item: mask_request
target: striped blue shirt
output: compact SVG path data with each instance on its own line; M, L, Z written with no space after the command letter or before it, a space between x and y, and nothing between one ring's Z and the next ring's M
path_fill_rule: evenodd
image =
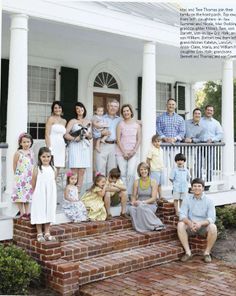
M180 221L186 218L192 221L200 222L201 221L208 220L210 224L211 223L215 223L216 217L215 207L212 201L203 193L201 197L199 199L195 197L192 195L187 196L184 200L180 210L180 218L179 216Z
M180 141L184 138L185 132L185 124L184 120L181 116L174 112L171 116L168 112L164 112L161 116L157 118L156 123L156 133L162 138L174 138L178 141Z

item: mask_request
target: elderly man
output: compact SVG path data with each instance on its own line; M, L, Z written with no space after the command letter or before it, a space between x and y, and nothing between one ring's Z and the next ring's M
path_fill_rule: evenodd
M200 124L201 116L201 111L199 108L195 108L193 111L193 118L185 121L186 132L184 142L187 143L197 143L201 142L201 138L203 137L203 133L204 131L202 125Z
M96 171L102 174L107 176L109 171L117 166L116 158L115 154L116 138L116 129L118 124L121 120L121 119L117 114L117 113L119 109L119 102L116 100L111 100L113 101L109 101L107 105L107 109L108 113L103 116L104 120L108 123L108 127L109 126L107 130L102 131L102 133L98 133L98 132L93 134L94 138L97 138L103 136L108 136L104 143L101 143L101 144L100 148L101 152L96 151Z
M210 253L213 246L216 240L217 236L217 229L214 223L216 218L215 208L212 201L205 195L204 190L204 182L201 178L196 178L191 182L193 195L189 195L184 201L181 207L180 212L179 222L177 227L179 239L185 251L185 255L181 259L182 263L188 261L192 256L188 240L188 235L207 235L207 244L206 248L204 252L204 261L207 263L211 262L211 258Z
M185 125L184 120L181 116L176 113L175 112L176 107L176 103L174 99L170 98L167 101L167 111L162 114L158 119L157 117L156 126L156 130L157 134L161 137L164 142L171 143L175 143L176 141L180 141L184 138L185 132Z

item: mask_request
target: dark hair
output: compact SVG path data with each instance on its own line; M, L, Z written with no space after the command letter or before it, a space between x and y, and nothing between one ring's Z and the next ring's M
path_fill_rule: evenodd
M42 162L40 158L43 154L44 153L50 153L50 156L51 154L51 150L47 147L42 147L39 149L38 156L38 166L41 171L42 169ZM52 155L51 157L51 161L50 159L49 165L54 169L53 159Z
M133 108L132 108L131 104L124 104L123 106L122 104L121 110L121 114L123 118L123 109L127 107L128 107L131 113L131 118L135 117L134 116Z
M100 174L99 174L95 176L93 185L88 189L88 191L92 191L97 185L98 182L103 178L107 179L106 178L104 175Z
M28 133L23 133L19 135L18 142L18 146L19 144L18 150L21 149L22 149L22 145L21 144L22 138L26 138L30 140L31 142L31 146L29 147L32 147L33 143L33 139L31 135Z
M115 168L111 169L109 173L109 177L113 178L118 179L120 178L121 174L120 170L118 168Z
M205 110L209 107L213 108L214 110L214 106L210 104L209 104L205 106Z
M71 172L71 175L68 176L66 173L66 185L67 185L71 184L69 182L71 177L73 176L77 176L77 181L76 185L78 182L78 177L76 173ZM68 173L68 172L67 171L67 173Z
M87 114L87 111L83 103L79 102L78 101L75 105L74 109L76 118L77 118L78 114L76 112L76 107L80 107L84 109L83 118L85 118Z
M140 170L141 167L145 167L148 171L148 177L150 174L150 169L149 165L145 162L142 162L138 165L137 170L138 176L141 177Z
M186 156L184 154L180 153L179 153L175 155L175 162L179 161L180 160L184 160L182 161L186 162Z
M152 143L158 140L158 141L162 141L161 137L157 134L155 134L154 136L153 134L151 141Z
M197 107L197 108L194 109L192 113L194 116L195 111L200 111L201 113L201 109Z
M63 113L63 106L61 102L59 101L54 101L51 106L51 114L54 114L54 109L55 105L59 105L57 106L61 107Z
M167 100L167 104L169 101L174 101L176 104L176 100L172 98L170 98Z
M205 187L205 183L203 179L199 178L196 178L191 181L191 186L193 186L193 184L200 184L204 187Z

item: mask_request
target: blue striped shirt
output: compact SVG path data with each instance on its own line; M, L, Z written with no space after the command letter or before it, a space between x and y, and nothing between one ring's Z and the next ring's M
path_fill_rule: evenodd
M168 112L164 112L161 116L157 118L156 123L156 131L158 135L162 138L176 138L177 141L181 141L184 137L185 133L185 124L184 120L181 116L174 112L171 116Z
M116 140L116 129L118 124L121 120L121 118L120 117L116 115L117 116L112 117L107 114L106 114L103 116L104 122L105 120L108 124L108 129L111 133L111 134L107 139L108 141L112 141ZM97 131L93 131L93 137L96 138L100 138L101 136L101 132Z

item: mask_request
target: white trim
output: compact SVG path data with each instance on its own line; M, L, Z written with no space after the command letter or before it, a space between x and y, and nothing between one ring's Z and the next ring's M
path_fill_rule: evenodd
M124 13L109 10L105 8L99 8L91 2L91 3L80 2L79 6L73 6L73 3L61 3L56 0L47 1L39 0L35 1L29 0L3 0L3 10L13 13L24 13L32 17L44 19L73 25L96 30L108 32L124 36L145 40L167 44L179 47L179 29L176 27L141 18L133 15L128 15Z

